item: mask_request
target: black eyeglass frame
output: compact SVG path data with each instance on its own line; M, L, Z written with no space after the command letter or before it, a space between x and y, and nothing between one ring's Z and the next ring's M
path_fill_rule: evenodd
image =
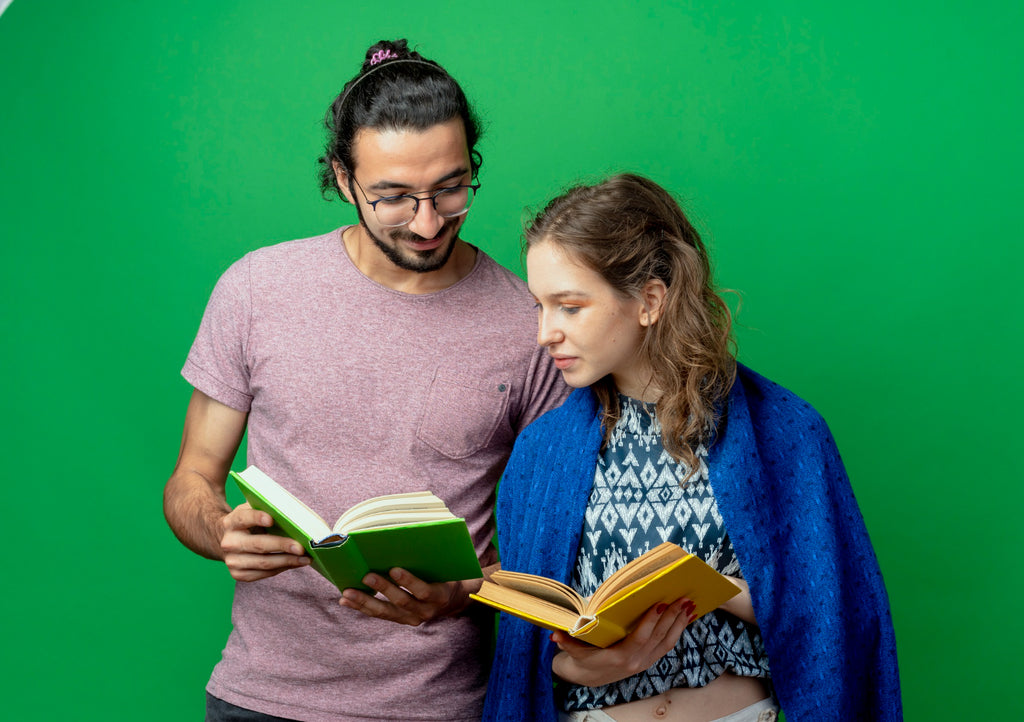
M362 193L365 201L377 216L377 204L383 201L394 201L406 198L414 200L412 215L408 220L398 224L385 224L377 218L383 227L401 227L413 221L418 211L420 202L430 200L435 212L443 218L455 218L468 213L477 192L482 185L479 181L469 184L462 184L450 187L437 189L436 191L424 191L420 193L430 194L421 198L414 194L400 194L392 196L384 196L375 200L370 200L361 185L355 177L354 173L350 173L349 176ZM472 193L468 197L469 201L462 211L450 215L446 215L440 212L437 207L437 198L460 189L469 189ZM474 176L473 180L477 180Z

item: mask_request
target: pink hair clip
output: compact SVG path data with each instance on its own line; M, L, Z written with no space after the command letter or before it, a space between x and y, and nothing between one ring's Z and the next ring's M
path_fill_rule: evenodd
M389 49L377 51L371 58L370 65L374 66L388 59L397 58L397 54Z

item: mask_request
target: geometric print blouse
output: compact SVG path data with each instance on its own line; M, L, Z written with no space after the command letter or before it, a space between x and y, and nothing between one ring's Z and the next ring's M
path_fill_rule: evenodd
M702 444L696 451L699 461L699 471L681 486L689 468L664 451L654 405L619 394L621 416L598 459L571 584L585 598L622 565L668 540L701 558L722 574L740 578L744 577L722 521L708 477L707 450ZM718 609L686 627L677 646L648 670L607 685L592 688L559 681L556 693L563 709L569 712L604 707L651 697L675 687L702 687L729 670L732 674L770 679L768 660L758 627Z

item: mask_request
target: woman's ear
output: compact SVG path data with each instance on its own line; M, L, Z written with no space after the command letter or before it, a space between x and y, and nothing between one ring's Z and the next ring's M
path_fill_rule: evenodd
M639 314L639 321L641 326L649 327L654 325L660 317L664 308L665 299L667 294L667 287L661 279L651 279L643 287L640 294L641 308Z
M345 198L351 204L356 205L350 189L349 178L348 174L340 162L334 159L332 166L338 188Z

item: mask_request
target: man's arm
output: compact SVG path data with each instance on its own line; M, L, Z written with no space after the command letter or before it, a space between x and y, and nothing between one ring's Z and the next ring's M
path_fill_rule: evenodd
M233 510L226 501L225 486L226 477L245 430L247 415L219 402L195 389L188 407L178 461L164 491L164 513L170 527L179 540L192 551L209 559L224 561L237 581L252 581L271 576L290 568L307 565L309 561L300 545L292 540L274 535L252 533L252 528L273 526L271 515L243 504Z

